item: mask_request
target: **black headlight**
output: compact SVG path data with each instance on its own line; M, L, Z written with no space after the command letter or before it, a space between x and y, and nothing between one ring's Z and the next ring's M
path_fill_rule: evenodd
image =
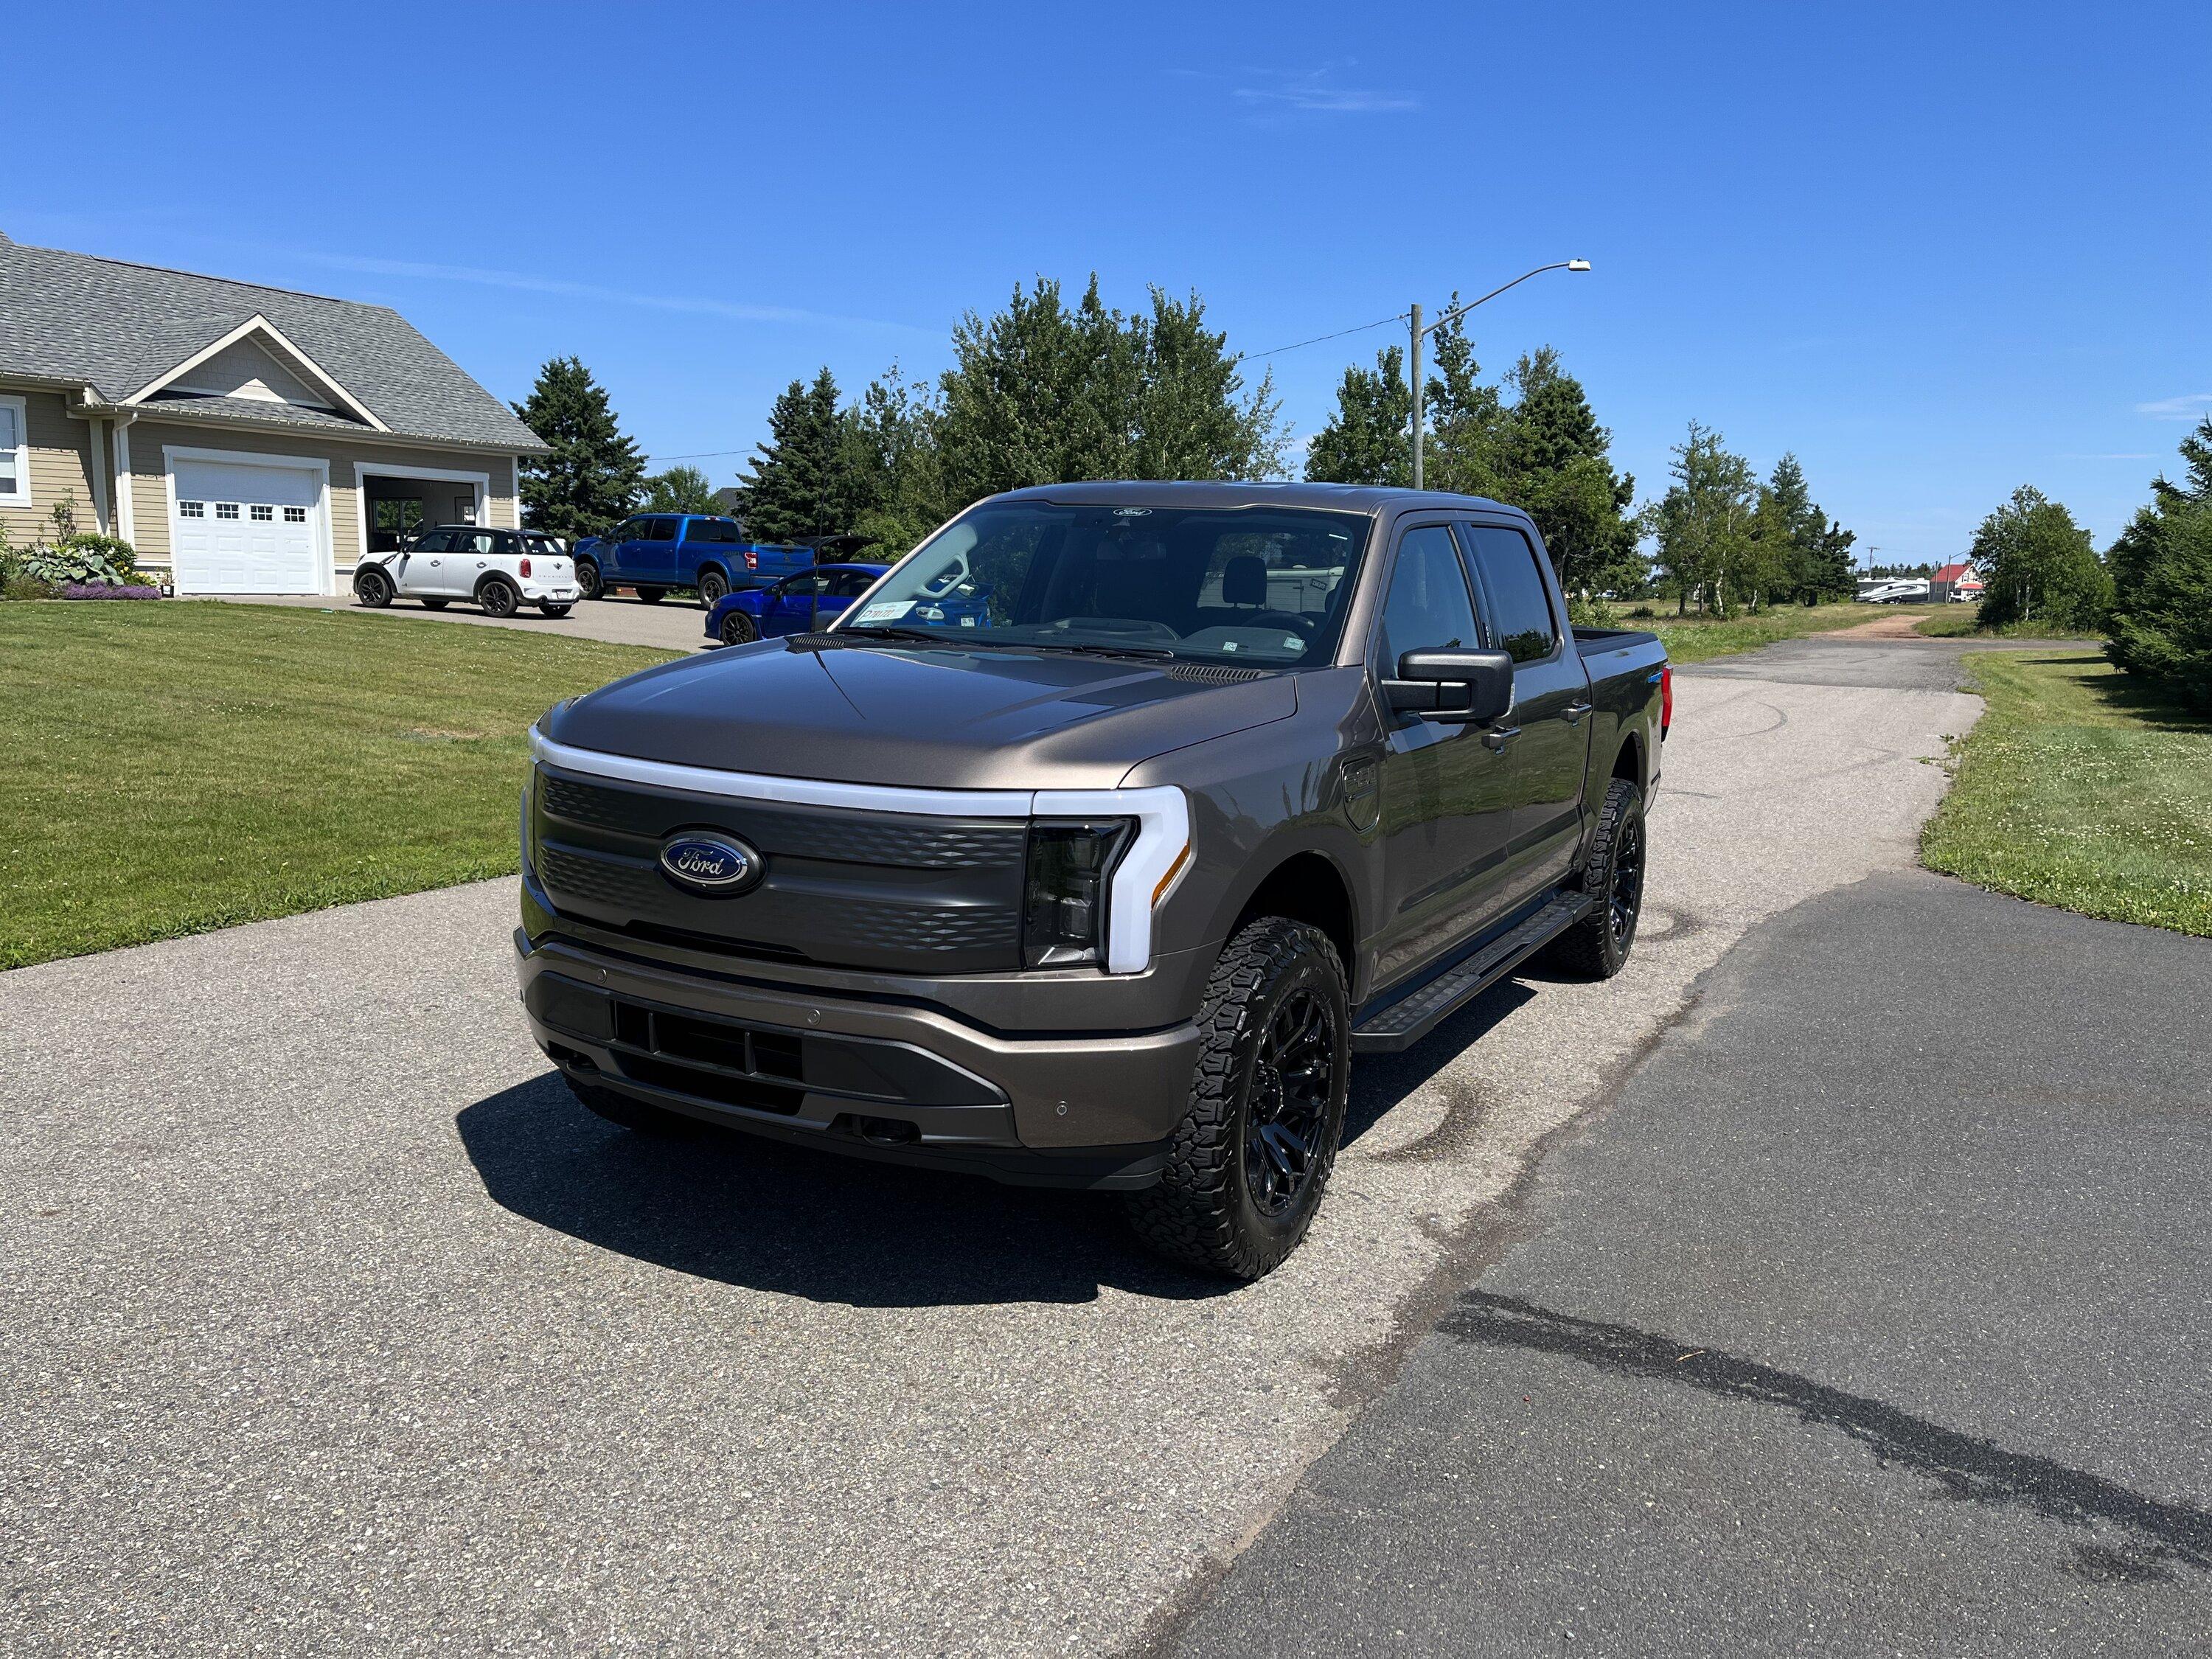
M1038 822L1032 824L1029 834L1024 921L1024 960L1030 967L1091 964L1103 960L1106 939L1108 890L1113 869L1132 829L1127 819L1094 823Z

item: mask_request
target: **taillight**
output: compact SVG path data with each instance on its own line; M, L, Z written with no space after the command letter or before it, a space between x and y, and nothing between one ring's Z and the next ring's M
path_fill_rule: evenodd
M531 577L532 573L532 560L526 556L520 559L519 571L520 575L526 580Z
M1671 725L1673 702L1671 665L1662 665L1660 677L1662 698L1661 722L1662 740L1664 739Z
M757 572L758 568L758 554L753 550L748 550L744 552L744 562L749 573Z

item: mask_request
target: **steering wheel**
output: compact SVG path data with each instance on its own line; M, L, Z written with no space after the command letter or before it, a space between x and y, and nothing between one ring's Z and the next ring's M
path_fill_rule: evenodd
M1300 614L1275 611L1263 611L1257 614L1251 625L1258 627L1280 627L1296 633L1310 645L1316 636L1318 627L1317 619Z

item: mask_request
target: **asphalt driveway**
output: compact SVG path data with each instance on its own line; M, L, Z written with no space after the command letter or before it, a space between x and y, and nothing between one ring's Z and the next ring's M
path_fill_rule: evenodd
M1544 1159L1502 1224L1496 1261L1459 1297L1398 1382L1303 1481L1286 1510L1171 1644L1183 1654L2178 1654L2204 1651L2212 1624L2212 949L2204 941L2050 911L1919 872L1882 872L1761 924L1702 981L1694 1010L1605 1109Z
M1807 641L1720 673L1684 673L1653 836L1648 932L1629 970L1602 987L1525 976L1500 988L1415 1052L1358 1067L1348 1145L1321 1224L1288 1267L1235 1291L1160 1267L1126 1243L1110 1202L902 1173L746 1143L671 1151L614 1132L572 1104L525 1036L513 1003L507 883L417 895L0 975L11 1134L0 1146L0 1642L14 1652L631 1648L907 1653L1094 1651L1139 1638L1175 1598L1214 1579L1428 1330L1536 1149L1626 1074L1745 931L1808 899L1911 863L1915 829L1941 793L1934 756L1977 712L1926 647Z
M624 594L580 603L567 617L554 618L529 609L505 620L488 617L471 605L459 603L434 611L404 598L380 610L361 605L349 596L225 596L228 602L322 610L345 609L386 619L505 628L685 652L705 648L704 612L694 600L672 598L649 605Z

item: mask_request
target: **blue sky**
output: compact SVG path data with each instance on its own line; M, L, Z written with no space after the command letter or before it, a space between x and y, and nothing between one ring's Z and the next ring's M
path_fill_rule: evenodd
M1539 277L1476 314L1479 355L1493 371L1538 343L1559 346L1648 495L1692 416L1764 467L1794 448L1819 500L1887 560L1949 557L2014 484L2034 482L2108 539L2212 397L2212 203L2203 138L2212 8L2002 6L580 6L28 8L13 21L0 230L24 240L392 303L501 397L521 398L545 356L577 353L611 389L625 424L658 459L749 447L779 386L825 362L851 387L895 360L916 374L943 368L951 322L1041 271L1139 305L1148 283L1200 292L1233 347L1255 351L1498 283L1540 262L1584 256L1595 272ZM1384 330L1274 359L1285 411L1303 437L1322 424L1345 362L1390 337ZM732 453L699 460L720 483L742 465Z

